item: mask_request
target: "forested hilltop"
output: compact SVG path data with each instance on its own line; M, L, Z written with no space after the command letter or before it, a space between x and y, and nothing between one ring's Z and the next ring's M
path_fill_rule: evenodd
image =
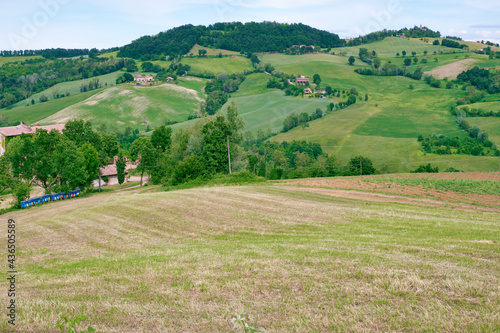
M153 36L144 36L121 48L118 56L144 60L151 60L160 59L169 56L173 57L186 54L196 44L239 52L281 52L295 45L311 45L326 48L345 46L345 42L336 34L321 30L302 24L283 24L274 22L250 23L233 22L231 23L217 23L206 27L202 26L184 25Z

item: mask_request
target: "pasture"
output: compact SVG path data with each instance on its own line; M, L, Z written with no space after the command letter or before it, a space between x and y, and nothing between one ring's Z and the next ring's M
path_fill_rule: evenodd
M94 125L106 124L110 128L120 128L128 126L145 130L148 125L152 128L169 123L185 121L194 111L198 111L202 98L200 97L201 91L183 87L179 85L173 84L165 84L153 86L138 86L125 84L106 89L81 102L68 107L40 121L41 124L63 123L69 120L79 118L92 121ZM197 81L186 81L190 87L202 85Z
M305 187L290 182L255 186L209 187L157 193L154 187L99 194L6 214L1 219L14 218L17 223L18 264L23 276L17 283L18 332L51 332L60 316L86 316L85 329L88 324L100 332L211 332L232 330L231 318L243 311L255 318L251 325L265 328L267 332L398 331L494 332L499 330L500 241L499 208L462 206L446 200L437 205L431 200L419 202L414 198L385 197L380 201L367 192L365 198L349 198L352 192L316 187ZM5 316L0 322L0 331L13 332ZM7 304L7 293L0 293L0 303ZM0 287L6 290L6 280L2 279Z
M0 56L0 66L1 66L7 63L16 62L22 62L27 60L36 59L42 58L42 56L18 56L6 57Z
M230 57L225 57L221 58L215 57L184 57L181 63L186 64L191 66L191 73L203 74L216 75L223 72L228 74L232 74L238 72L242 72L248 69L253 69L252 65L250 60L245 57L239 56L234 58Z
M221 49L214 49L201 46L197 44L193 46L193 48L185 55L187 56L191 54L195 56L199 55L199 50L205 50L207 51L206 55L209 56L218 56L222 53L223 56L230 56L235 55L239 56L241 54L238 52Z

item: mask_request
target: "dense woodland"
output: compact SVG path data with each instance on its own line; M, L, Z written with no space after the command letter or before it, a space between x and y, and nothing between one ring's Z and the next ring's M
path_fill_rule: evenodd
M273 22L251 23L232 22L234 23L217 23L208 27L200 26L186 25L163 32L153 36L144 36L121 48L118 56L144 60L158 60L187 54L192 47L197 44L207 47L217 48L240 52L282 52L294 45L317 45L323 48L327 48L344 46L345 42L337 35L329 32L319 30L303 24L284 24Z
M346 46L354 46L371 43L376 41L381 40L387 37L395 36L399 34L404 34L405 37L418 38L437 38L441 36L440 31L434 31L426 27L421 27L416 26L412 28L405 28L398 30L389 30L385 29L381 31L374 32L369 34L348 40Z

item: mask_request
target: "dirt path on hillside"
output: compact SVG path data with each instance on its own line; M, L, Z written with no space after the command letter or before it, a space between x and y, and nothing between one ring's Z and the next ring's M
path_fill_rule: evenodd
M377 193L373 193L350 190L341 190L307 187L285 186L278 186L281 188L289 190L301 191L344 198L361 200L375 202L388 202L426 206L458 209L466 211L487 211L500 213L500 209L498 208L484 207L466 204L443 201L423 198L414 198L396 195L392 195Z
M464 71L470 68L472 64L477 60L473 59L465 59L456 62L438 67L430 71L423 73L426 74L431 75L436 78L441 79L447 78L452 79L456 79L457 76Z

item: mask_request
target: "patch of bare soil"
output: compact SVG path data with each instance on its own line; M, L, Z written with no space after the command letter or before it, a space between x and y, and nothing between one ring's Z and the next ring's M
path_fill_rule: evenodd
M477 60L474 59L465 59L456 62L438 67L432 70L424 73L430 75L437 78L442 79L446 78L454 79L462 72L470 68L472 64Z
M423 198L415 198L398 195L391 195L351 190L340 190L311 187L283 186L281 188L289 190L303 191L311 193L315 193L344 198L353 199L376 202L390 202L423 206L440 207L445 207L468 211L476 211L478 210L496 212L500 212L500 208L484 207L466 204Z
M401 185L389 182L385 183L374 183L362 181L362 178L373 178L381 176L367 176L363 177L352 177L318 178L287 180L276 183L277 186L294 187L294 189L309 188L308 191L317 190L338 191L329 193L336 196L371 201L377 201L396 202L432 206L452 206L459 209L474 210L500 211L500 195L468 194L449 191L440 191L419 186L415 186ZM423 174L401 175L401 178L427 178L442 179L466 179L489 180L496 180L500 178L500 173L457 173L455 174L435 174L431 175Z

